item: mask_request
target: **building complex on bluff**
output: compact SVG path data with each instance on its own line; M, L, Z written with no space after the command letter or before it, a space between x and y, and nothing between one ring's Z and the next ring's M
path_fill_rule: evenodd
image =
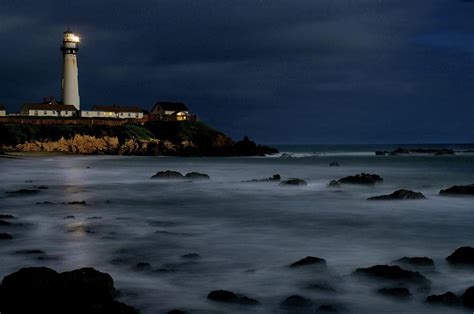
M20 112L7 114L4 106L0 104L0 122L28 120L29 123L33 120L37 123L41 123L45 121L49 123L69 123L89 123L105 119L110 120L119 120L123 122L129 120L136 122L142 122L159 120L170 121L177 121L196 120L196 116L189 113L188 107L183 102L160 101L156 102L150 111L145 110L138 106L124 106L115 104L109 105L95 105L89 110L82 110L79 92L78 63L77 56L79 48L80 38L68 29L64 34L61 49L63 57L61 85L61 101L57 101L54 96L44 98L42 102L38 103L27 103L23 105Z

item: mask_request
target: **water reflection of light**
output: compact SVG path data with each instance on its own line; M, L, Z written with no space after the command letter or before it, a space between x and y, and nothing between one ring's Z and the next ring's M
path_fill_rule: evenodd
M68 233L70 233L77 237L83 238L84 237L89 234L93 233L93 232L89 225L84 222L76 222L74 223L70 223L65 226Z

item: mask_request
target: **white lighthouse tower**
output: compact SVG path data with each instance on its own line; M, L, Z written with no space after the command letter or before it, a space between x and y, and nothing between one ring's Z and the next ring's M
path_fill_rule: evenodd
M77 110L80 110L80 102L79 91L78 76L77 53L80 40L81 39L68 29L64 34L63 41L61 48L63 55L62 83L61 87L62 99L63 104L68 105L74 105Z

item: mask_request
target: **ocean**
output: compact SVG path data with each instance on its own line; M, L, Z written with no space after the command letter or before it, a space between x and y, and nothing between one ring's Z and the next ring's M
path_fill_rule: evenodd
M197 158L100 156L39 156L16 159L0 159L0 214L13 214L15 226L0 226L0 232L8 232L15 239L0 242L0 277L29 266L48 266L60 272L88 266L111 274L120 293L119 300L136 307L143 313L165 313L173 308L192 313L288 313L279 304L290 295L300 295L312 300L317 305L331 305L343 313L389 312L394 313L457 313L470 312L460 307L446 308L427 305L424 301L428 295L452 291L458 295L474 283L474 270L453 268L444 259L460 246L474 246L474 197L439 197L439 191L451 185L474 184L474 153L465 152L450 156L413 155L409 156L376 156L374 150L391 150L404 145L280 145L281 155L266 157ZM422 272L432 283L431 291L411 289L412 297L402 301L382 296L374 291L390 285L381 282L361 280L351 274L356 268L389 263L405 256L426 256L435 260L435 269ZM327 187L331 180L364 172L379 174L385 181L371 186L355 186ZM261 305L251 306L219 303L206 299L210 290L229 290L258 300ZM209 174L209 181L170 181L149 179L160 170L174 170L184 173L194 171ZM422 192L428 199L404 201L367 201L368 197L390 193L401 188ZM315 256L326 259L327 269L294 269L287 266L307 256ZM278 173L283 178L301 178L308 182L307 186L289 187L273 182L244 182L269 177ZM474 145L424 145L431 148L452 148L466 151L474 149ZM37 194L12 196L8 191L41 188ZM327 285L333 289L307 289L314 284ZM19 254L20 250L40 250L44 253ZM340 166L330 167L330 162L337 162ZM306 310L312 314L318 307ZM193 252L200 256L184 256ZM83 201L87 204L68 204Z

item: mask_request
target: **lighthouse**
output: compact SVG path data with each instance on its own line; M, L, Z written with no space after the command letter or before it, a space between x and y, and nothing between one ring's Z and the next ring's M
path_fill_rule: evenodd
M63 54L63 61L62 76L61 89L62 101L64 105L74 105L78 111L80 108L80 102L79 91L78 76L77 53L80 40L81 39L68 29L64 34L61 50Z

